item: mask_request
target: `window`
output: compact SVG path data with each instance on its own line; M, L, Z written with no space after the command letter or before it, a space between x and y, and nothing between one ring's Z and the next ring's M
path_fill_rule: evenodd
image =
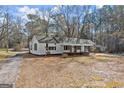
M49 50L56 50L56 47L49 47Z
M64 50L70 50L71 46L64 46Z
M37 50L37 43L35 43L34 46L34 50Z
M77 50L81 50L81 46L75 46Z

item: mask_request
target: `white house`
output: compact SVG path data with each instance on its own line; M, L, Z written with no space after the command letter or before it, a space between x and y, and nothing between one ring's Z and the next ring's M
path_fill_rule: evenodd
M94 43L90 40L84 39L70 38L66 38L62 40L58 37L50 36L47 37L37 36L34 35L32 39L29 44L30 48L28 49L30 49L30 53L37 55L43 55L52 54L56 54L71 53L82 53L89 52L90 47L94 46Z

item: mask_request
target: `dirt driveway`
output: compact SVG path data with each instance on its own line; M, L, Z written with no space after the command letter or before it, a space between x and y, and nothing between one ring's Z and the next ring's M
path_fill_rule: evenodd
M26 55L25 53L23 62L21 64L21 69L20 67L21 73L20 71L19 77L16 83L16 87L124 87L124 57L122 56L118 56L106 54L91 56L88 57L84 56L73 56L66 58L62 58L61 56L45 57L35 56L27 54Z

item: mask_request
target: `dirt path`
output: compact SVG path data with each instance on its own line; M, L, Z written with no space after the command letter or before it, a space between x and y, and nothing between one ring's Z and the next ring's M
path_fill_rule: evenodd
M2 62L0 62L0 87L14 87L17 76L19 71L19 67L22 60L22 57L18 55L16 56L11 58L7 58L7 60L5 60Z

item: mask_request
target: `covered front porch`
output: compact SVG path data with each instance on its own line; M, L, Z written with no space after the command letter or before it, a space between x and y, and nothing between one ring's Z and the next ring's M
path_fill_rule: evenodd
M83 46L80 45L82 44L65 44L61 45L63 46L63 53L79 53L83 52Z

